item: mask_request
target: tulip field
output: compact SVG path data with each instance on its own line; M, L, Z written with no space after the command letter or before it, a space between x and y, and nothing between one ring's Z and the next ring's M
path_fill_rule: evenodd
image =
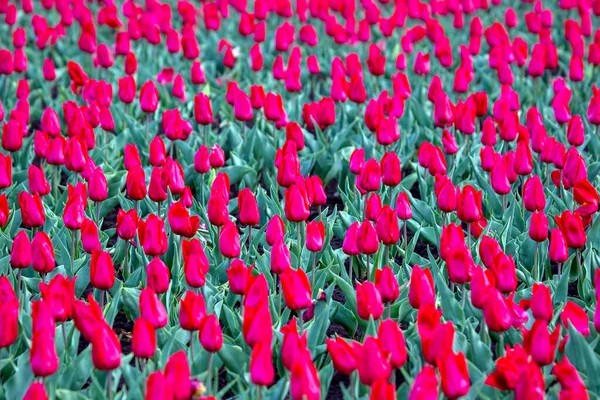
M600 220L598 214L600 175L600 0L0 0L0 400L150 399L154 400L225 399L357 400L518 399L600 399Z

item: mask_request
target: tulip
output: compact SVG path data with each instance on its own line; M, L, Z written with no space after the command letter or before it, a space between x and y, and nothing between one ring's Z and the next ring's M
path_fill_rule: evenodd
M375 382L381 379L388 379L391 373L391 366L381 345L379 340L369 335L364 341L363 345L359 347L356 353L356 357L359 377L361 382L366 385L371 385Z
M206 281L206 275L210 268L207 256L206 255L199 239L195 238L189 241L183 241L181 246L182 248L182 253L184 261L184 273L187 284L192 287L199 288L205 285Z
M218 352L221 348L223 343L223 338L221 328L218 319L214 314L207 315L202 321L201 326L199 332L199 336L200 342L204 349L210 353L214 353Z
M22 400L48 400L48 396L45 389L43 382L32 382L24 396Z
M295 361L291 369L290 383L291 389L290 388L292 400L318 400L321 398L319 377L317 370L309 356L304 356Z
M464 239L464 234L460 226L454 223L451 223L443 228L440 240L440 255L443 261L448 261L449 254L452 250L457 248L464 247L465 242Z
M372 158L365 162L360 171L359 179L360 185L365 191L370 192L379 190L380 186L381 176L381 169L379 164L376 160Z
M257 203L255 198L252 192L248 188L244 188L239 192L238 197L238 201L239 217L240 221L243 225L248 226L258 225L260 220L260 216Z
M0 189L4 189L9 188L12 184L12 160L10 155L5 155L1 154L0 157Z
M306 191L297 185L292 185L287 189L285 191L285 215L288 220L292 222L301 222L307 220L310 214L310 204L306 195Z
M22 145L23 137L23 132L22 127L20 122L15 119L11 119L4 124L1 141L3 149L9 152L15 152L21 149Z
M589 320L587 314L584 309L583 309L572 301L567 301L567 302L561 313L560 318L563 325L567 330L570 324L580 333L584 336L589 336L590 332L589 324Z
M324 242L325 232L324 226L322 221L312 221L307 223L306 228L306 247L309 251L314 252L318 252L322 250Z
M10 258L10 263L12 268L21 269L26 268L30 266L32 261L31 243L27 234L25 231L20 231L15 237L13 242L12 247Z
M190 216L188 211L184 205L180 202L171 203L168 213L168 217L169 225L173 234L179 235L188 238L194 237L200 225L200 218L197 216Z
M168 323L168 316L165 307L159 299L155 292L151 288L142 289L139 299L140 316L153 325L155 329L163 328Z
M44 274L52 271L56 266L54 254L54 249L51 240L45 232L37 232L34 237L31 243L32 255L32 266L35 271Z
M458 217L464 222L470 223L478 221L482 218L482 207L481 205L482 197L481 191L475 191L475 189L469 185L468 185L463 188L458 198L457 209Z
M75 278L66 278L62 275L58 274L48 283L40 282L39 289L44 303L48 305L53 315L56 322L63 322L71 318L73 311L73 306L75 299Z
M208 149L204 144L196 151L194 158L194 169L197 173L202 174L207 173L210 169L210 165Z
M144 222L141 218L138 222L138 232L139 240L144 249L144 253L148 256L160 256L166 253L168 246L168 242L163 220L151 213Z
M365 214L367 218L371 221L376 221L382 209L382 205L380 196L376 193L372 193L369 195L367 195L365 205Z
M272 350L270 341L262 341L256 344L252 350L250 361L250 376L253 384L263 386L268 386L272 384L274 380L274 369L272 359Z
M460 194L459 190L455 188L451 180L444 175L439 178L436 177L436 190L435 190L438 207L442 212L447 213L453 212L456 208L457 198L457 194ZM412 209L411 211L411 217L412 215Z
M154 257L148 264L146 268L146 285L157 293L159 294L166 293L169 288L170 280L170 273L168 268L164 262L157 257Z
M252 266L248 267L245 266L242 260L237 259L232 261L230 267L226 270L228 278L229 286L232 293L235 294L244 296L253 280L252 271L253 270Z
M134 238L137 230L138 220L138 215L136 210L134 209L127 211L127 212L119 208L117 216L116 228L118 237L126 241L130 240Z
M355 175L359 175L364 163L364 152L365 152L363 148L358 148L360 149L355 149L351 155L349 165L350 172L354 174Z
M376 253L379 246L378 242L377 233L375 229L372 224L368 221L363 221L360 225L357 232L357 246L362 254L371 255Z
M209 154L209 163L212 168L217 169L223 167L225 164L225 155L223 151L219 145L215 144L212 148Z
M547 240L548 236L548 221L546 215L542 212L534 212L531 217L530 220L529 235L531 239L539 243Z
M415 264L412 269L410 281L408 297L410 305L417 310L422 306L427 305L435 305L435 293L433 277L430 270L426 268L422 268Z
M463 352L458 353L450 352L447 356L443 357L438 363L439 372L441 380L442 393L450 399L455 399L467 394L470 388L469 372L467 366L466 358Z
M523 202L526 209L531 212L540 211L544 210L546 204L546 200L542 183L539 176L535 175L527 179L523 187Z
M235 258L239 257L240 253L240 238L238 230L236 226L232 221L227 221L221 230L219 237L219 249L222 255L227 258Z
M191 374L186 355L184 351L178 351L170 357L166 364L164 373L166 386L171 388L172 395L168 397L177 400L184 400L189 399L192 395L190 378L191 380Z
M404 221L412 218L412 210L408 196L406 192L401 192L398 197L396 201L396 214L398 218ZM405 239L406 241L406 234Z
M383 305L381 295L374 284L371 282L365 282L361 284L357 284L356 289L356 293L357 311L360 318L367 320L371 317L375 320L379 319L383 313Z
M158 91L156 87L152 81L148 81L141 86L140 95L140 107L144 113L154 113L158 107L159 95Z
M188 290L185 294L184 298L180 300L179 322L182 329L189 331L197 331L201 328L203 319L207 315L205 302L204 298L201 294L197 294L192 291Z
M498 194L503 196L511 192L511 188L507 173L506 166L503 162L498 162L492 167L490 175L491 185L494 191Z
M149 359L153 357L156 349L156 335L154 327L151 323L139 317L135 322L133 327L133 331L131 348L134 356L138 358Z
M126 188L128 197L136 201L143 200L147 194L145 173L141 165L135 165L130 169L129 169L127 174L126 181Z
M118 79L118 94L119 98L122 102L126 104L130 104L134 101L136 94L136 82L133 76L127 75Z
M437 398L439 397L438 388L438 379L435 370L432 366L425 365L416 377L414 381L408 397L409 400L423 400Z
M95 289L106 290L112 288L115 282L115 271L112 259L108 252L95 250L92 253L90 264L90 283Z
M51 329L44 329L34 332L31 344L30 356L30 360L32 371L36 377L46 377L52 375L58 370L59 362L54 341L54 329L50 328Z
M265 237L268 245L272 246L278 241L284 238L285 232L285 226L283 221L281 217L276 214L270 220L267 226L265 233Z
M291 259L290 252L282 238L272 245L271 254L270 265L271 271L277 274L281 274L291 267Z
M0 349L9 347L15 342L19 334L19 302L13 292L12 294L13 298L4 300L0 304L0 322L2 325L2 330L0 330Z
M523 345L526 351L530 354L532 358L539 366L543 366L551 364L554 360L556 347L560 333L560 328L558 325L550 335L548 332L548 323L543 320L536 320L530 330L523 329Z
M28 180L30 191L34 194L39 194L40 196L44 196L50 193L50 186L44 174L43 169L39 168L34 165L30 165L28 172ZM7 187L11 185L9 184Z
M283 365L286 369L291 370L295 361L305 356L310 354L307 347L307 333L299 334L297 321L303 321L299 319L292 319L287 324L282 327L280 331L283 335L281 347L281 360Z
M306 274L302 269L295 270L291 268L287 268L280 276L285 303L290 310L301 311L309 308L312 303L312 299L311 294L312 292L310 283Z
M29 193L21 192L18 197L19 206L21 213L23 225L28 228L37 228L43 226L45 219L45 215L41 199L39 194L30 195Z
M584 382L575 367L570 362L566 355L564 356L561 362L557 362L553 367L551 372L557 379L561 386L561 389L558 396L562 399L572 398L589 399L588 391Z
M495 257L492 269L494 273L497 289L504 293L510 293L516 290L517 285L516 266L513 257L501 252Z
M357 367L357 356L356 348L341 337L339 336L334 340L327 338L326 343L327 350L332 360L335 369L345 375L350 375Z
M208 201L207 208L207 212L209 221L212 225L217 226L224 226L229 219L228 208L227 209L228 202L224 196L219 192L213 192Z
M396 369L402 367L407 360L406 343L402 332L398 324L394 320L388 319L381 322L379 326L377 336L383 352L388 355L388 359L392 368Z
M474 267L474 262L472 258L470 250L463 244L462 246L459 245L450 249L447 260L447 267L450 281L457 284L464 284L469 281L471 271Z
M579 215L568 210L562 213L561 216L555 216L555 220L560 230L566 241L567 246L570 248L578 249L585 246L587 238L583 226L582 218Z
M512 325L512 320L511 311L507 305L507 301L498 290L494 288L491 288L486 298L483 308L484 319L490 331L497 332L503 332L509 329Z
M387 266L380 270L379 269L375 271L375 284L377 289L380 293L383 303L392 303L399 297L400 291L397 279L394 275L392 269L388 266Z
M92 359L94 367L100 370L107 371L113 370L119 367L121 362L121 345L114 331L107 324L103 323L104 324L97 324L99 329L95 330L92 340Z
M395 152L386 152L382 158L380 165L382 177L382 181L384 185L391 187L395 187L400 183L402 178L401 171L401 166L399 157L397 156Z

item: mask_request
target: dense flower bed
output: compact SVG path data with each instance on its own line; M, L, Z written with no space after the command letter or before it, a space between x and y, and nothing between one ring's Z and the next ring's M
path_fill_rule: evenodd
M220 398L317 400L322 398L423 400L444 398L586 399L600 397L600 252L600 224L598 217L600 94L600 1L402 0L254 0L158 1L0 0L0 118L2 125L0 164L0 399L199 399Z

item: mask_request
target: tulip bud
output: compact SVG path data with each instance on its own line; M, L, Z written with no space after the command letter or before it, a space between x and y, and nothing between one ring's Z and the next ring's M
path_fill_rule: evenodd
M288 268L280 275L283 293L286 306L291 310L303 310L308 308L312 303L311 293L312 294L310 283L306 274L302 269L295 270L291 268Z
M200 330L199 332L200 342L205 350L212 353L218 352L221 348L223 343L223 338L221 328L219 322L217 318L214 314L210 314L205 317L202 321Z
M151 323L139 317L135 322L133 328L132 343L131 348L134 356L138 358L149 359L153 357L156 349L156 335L154 327Z

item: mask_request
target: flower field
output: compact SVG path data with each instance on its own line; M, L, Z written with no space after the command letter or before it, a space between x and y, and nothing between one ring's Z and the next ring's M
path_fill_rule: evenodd
M600 399L600 223L598 218L600 157L600 0L253 0L0 0L0 119L2 123L0 162L0 399L175 399L518 399Z

